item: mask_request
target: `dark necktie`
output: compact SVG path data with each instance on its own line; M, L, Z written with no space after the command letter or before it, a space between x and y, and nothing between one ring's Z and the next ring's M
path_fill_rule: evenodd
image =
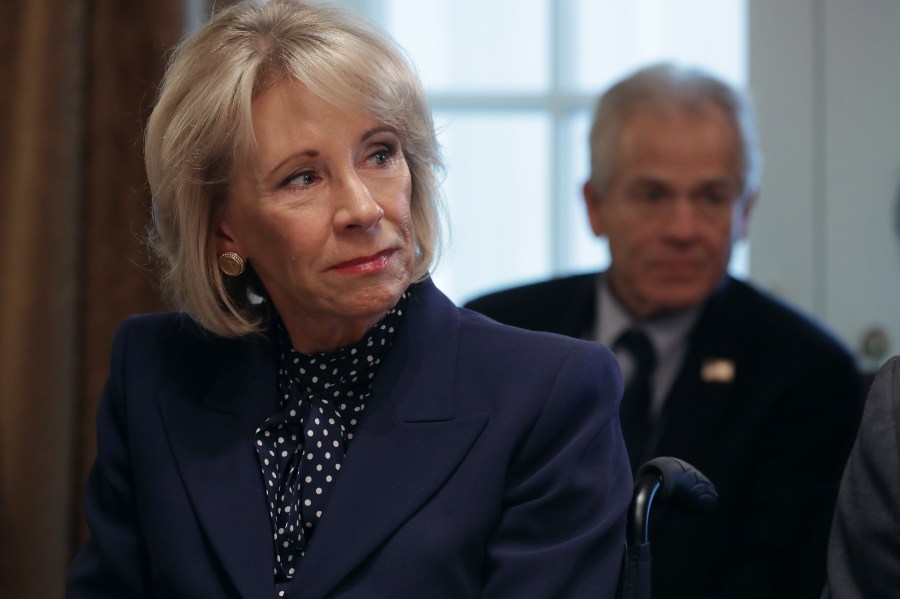
M655 352L651 342L646 334L640 330L632 328L625 331L616 341L614 347L627 351L634 361L635 366L634 371L626 386L620 410L620 418L622 430L632 467L635 472L647 456L645 455L650 426L650 408L653 394L652 379L656 364Z

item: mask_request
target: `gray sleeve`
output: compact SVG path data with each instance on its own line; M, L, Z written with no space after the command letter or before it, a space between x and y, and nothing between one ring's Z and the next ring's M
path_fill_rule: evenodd
M871 599L900 597L900 445L898 441L900 417L900 357L894 357L881 368L868 396L859 432L843 475L828 545L827 580L822 599L843 599L860 598Z

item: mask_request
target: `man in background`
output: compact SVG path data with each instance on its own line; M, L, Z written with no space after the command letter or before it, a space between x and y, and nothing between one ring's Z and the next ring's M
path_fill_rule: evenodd
M611 259L608 271L551 280L495 293L472 301L466 306L512 325L601 341L617 352L627 384L619 414L633 469L654 456L667 455L685 459L704 473L719 489L719 506L711 515L695 516L658 509L650 523L654 597L721 597L788 598L818 597L823 585L826 541L838 483L855 432L861 407L859 380L852 355L816 323L750 285L726 275L733 243L745 235L758 192L762 164L751 106L743 94L708 74L665 64L642 69L613 86L599 99L590 136L591 176L582 189L592 232L608 239Z

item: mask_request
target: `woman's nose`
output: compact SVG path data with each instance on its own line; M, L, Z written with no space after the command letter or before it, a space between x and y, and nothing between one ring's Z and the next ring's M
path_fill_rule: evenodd
M368 230L377 224L384 217L384 211L373 196L370 189L360 177L354 172L343 177L341 183L335 187L338 205L335 215L335 225L342 230L353 229Z

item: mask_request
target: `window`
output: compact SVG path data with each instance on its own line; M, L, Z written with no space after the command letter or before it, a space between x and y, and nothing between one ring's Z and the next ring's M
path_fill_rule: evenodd
M608 262L606 243L592 236L582 206L581 187L588 174L587 135L594 103L599 92L634 68L663 59L703 67L742 87L746 81L746 0L349 0L344 3L365 12L395 37L416 64L431 101L448 169L444 188L450 221L447 250L434 278L441 289L459 303L484 292L549 276L603 268ZM746 248L738 248L732 261L732 272L741 277L748 269Z

